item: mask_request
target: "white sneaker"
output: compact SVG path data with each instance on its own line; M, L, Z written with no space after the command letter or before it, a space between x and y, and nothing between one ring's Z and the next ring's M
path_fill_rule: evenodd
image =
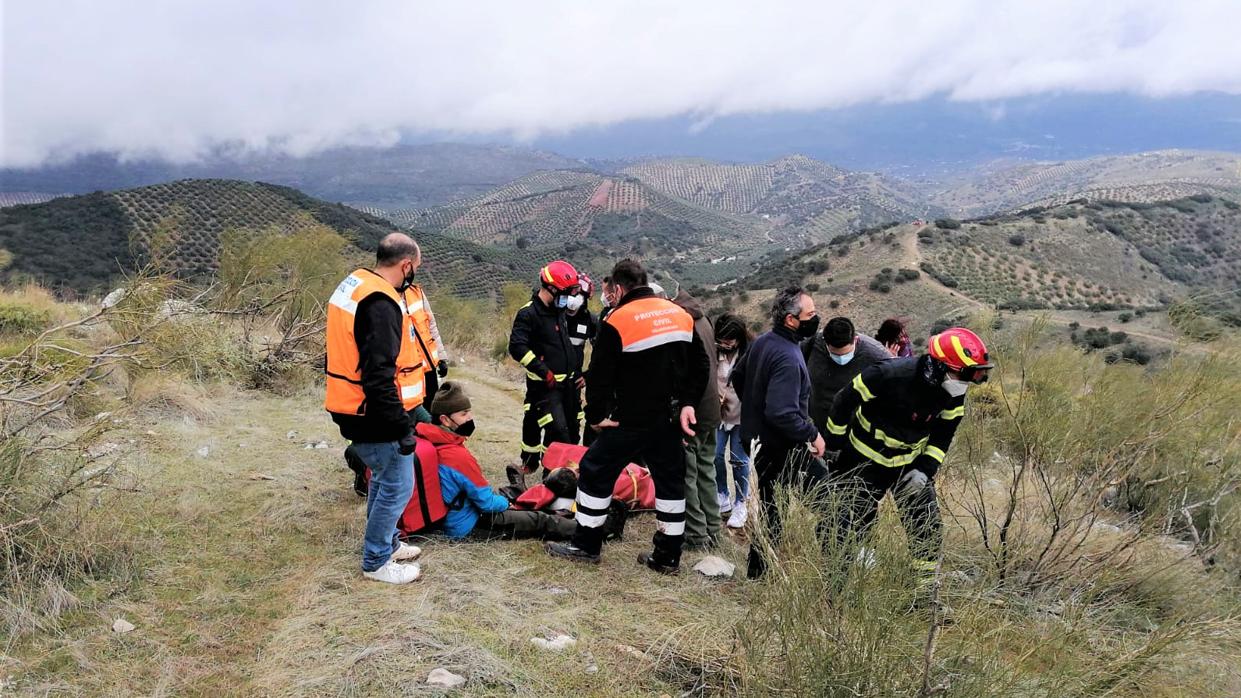
M363 576L369 579L394 584L405 584L417 580L421 573L419 564L401 564L390 560L385 565L373 571L364 571Z
M736 504L732 511L732 514L726 523L729 528L738 529L744 528L747 520L747 506L745 500Z
M721 515L727 514L733 510L732 500L730 495L717 493L717 499Z
M412 561L417 559L421 556L422 552L420 547L408 544L404 542L399 542L399 546L397 550L393 552L390 559L397 562L408 561Z

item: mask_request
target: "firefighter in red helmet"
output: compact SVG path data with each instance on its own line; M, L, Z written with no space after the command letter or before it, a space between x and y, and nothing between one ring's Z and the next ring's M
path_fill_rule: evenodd
M540 269L539 283L530 300L518 310L513 322L508 348L508 354L524 368L526 375L526 388L522 433L521 460L524 473L532 473L540 469L546 445L554 441L569 442L570 431L566 408L576 412L578 402L574 397L581 371L576 347L572 343L566 315L572 297L580 292L579 276L573 265L558 259Z
M950 328L930 338L927 355L890 360L873 365L857 376L835 399L827 424L828 449L841 452L830 468L835 483L847 493L840 534L863 533L874 523L879 501L892 490L908 537L917 570L928 580L935 571L942 543L942 525L933 482L965 411L965 397L969 385L985 382L993 365L983 341L969 329Z

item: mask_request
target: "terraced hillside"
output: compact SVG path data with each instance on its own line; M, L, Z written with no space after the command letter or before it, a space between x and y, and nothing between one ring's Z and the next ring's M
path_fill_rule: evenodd
M3 280L32 279L55 288L80 292L100 291L111 286L119 275L134 270L150 257L152 241L159 240L169 252L167 263L184 276L208 275L217 268L221 234L229 230L244 230L289 232L321 224L335 230L358 246L360 260L366 257L361 250L373 250L379 239L395 229L391 223L340 205L327 203L286 187L233 180L184 180L149 187L63 198L39 204L13 207L0 211L0 259L8 261L2 272ZM504 279L528 278L534 263L524 255L485 248L469 241L431 234L420 236L427 262L424 275L430 285L441 283L468 295L483 295L487 289L478 290L477 278Z
M663 193L705 208L735 214L755 214L771 219L776 225L801 229L820 241L863 227L927 216L932 211L908 185L875 174L847 171L801 155L794 155L763 164L726 164L694 159L653 160L639 163L621 170Z
M822 304L835 302L838 308L870 324L890 315L912 317L915 327L974 308L1052 311L1059 317L1076 320L1084 313L1111 313L1123 323L1186 299L1228 324L1241 327L1241 205L1227 199L1198 195L1157 204L1077 201L1061 206L967 221L944 219L926 225L902 225L843 236L834 242L774 260L710 294L716 307L747 306L756 317L770 290L793 282L808 285Z
M972 217L1021 208L1039 203L1043 205L1061 203L1080 197L1132 201L1146 203L1203 193L1237 199L1241 197L1241 154L1177 150L1164 150L1120 156L1109 156L1063 162L1006 164L994 166L948 187L930 194L931 201L956 217Z
M34 192L0 192L0 208L6 208L12 206L42 203L57 198L57 195Z
M565 255L583 264L600 263L627 254L639 254L691 281L721 279L735 274L739 259L756 260L758 252L780 246L802 246L808 240L800 232L777 234L775 225L763 218L708 210L657 192L635 178L577 170L545 172L524 177L480 197L442 207L383 212L390 221L415 230L427 231L497 249L524 250L546 257Z

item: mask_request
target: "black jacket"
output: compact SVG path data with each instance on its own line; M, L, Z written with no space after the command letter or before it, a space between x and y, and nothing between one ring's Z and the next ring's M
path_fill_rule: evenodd
M809 406L809 413L812 420L822 433L827 434L825 426L835 397L842 390L849 386L853 378L872 365L891 358L890 354L877 340L863 335L856 336L855 355L849 363L842 365L836 363L829 352L824 336L820 333L800 343L809 373L811 390Z
M793 332L783 327L778 327L758 337L734 367L730 380L741 401L741 435L745 442L757 437L773 447L782 449L794 444L812 442L819 434L809 417L810 381L804 358Z
M508 354L525 367L528 382L542 384L546 373L550 371L565 380L575 377L578 372L579 361L577 349L571 342L564 310L545 305L535 292L529 301L515 315L509 340Z
M891 467L911 466L933 477L942 463L964 413L964 396L952 397L942 388L943 371L930 356L886 360L869 368L856 377L850 387L837 394L827 425L831 442L828 448L849 450L847 457L853 460L866 460Z
M691 342L673 342L634 352L623 352L620 335L613 325L606 321L601 324L593 350L586 388L586 419L588 424L596 424L609 417L626 427L648 427L669 423L683 406L697 406L705 391L709 375L709 358L700 337L695 332ZM627 294L617 306L654 295L649 288L640 287Z
M354 332L359 354L361 384L365 397L364 414L358 415L331 413L333 419L340 429L343 438L364 443L397 441L411 433L412 424L405 410L395 383L396 361L400 348L403 319L400 307L389 296L374 292L359 303L354 319Z

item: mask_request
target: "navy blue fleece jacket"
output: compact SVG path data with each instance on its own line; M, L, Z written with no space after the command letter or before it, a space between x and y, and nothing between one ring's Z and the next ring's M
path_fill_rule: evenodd
M819 433L809 416L810 380L804 356L793 332L782 326L758 337L733 370L730 380L741 401L741 435L747 442L756 436L767 442L800 443L813 441Z

